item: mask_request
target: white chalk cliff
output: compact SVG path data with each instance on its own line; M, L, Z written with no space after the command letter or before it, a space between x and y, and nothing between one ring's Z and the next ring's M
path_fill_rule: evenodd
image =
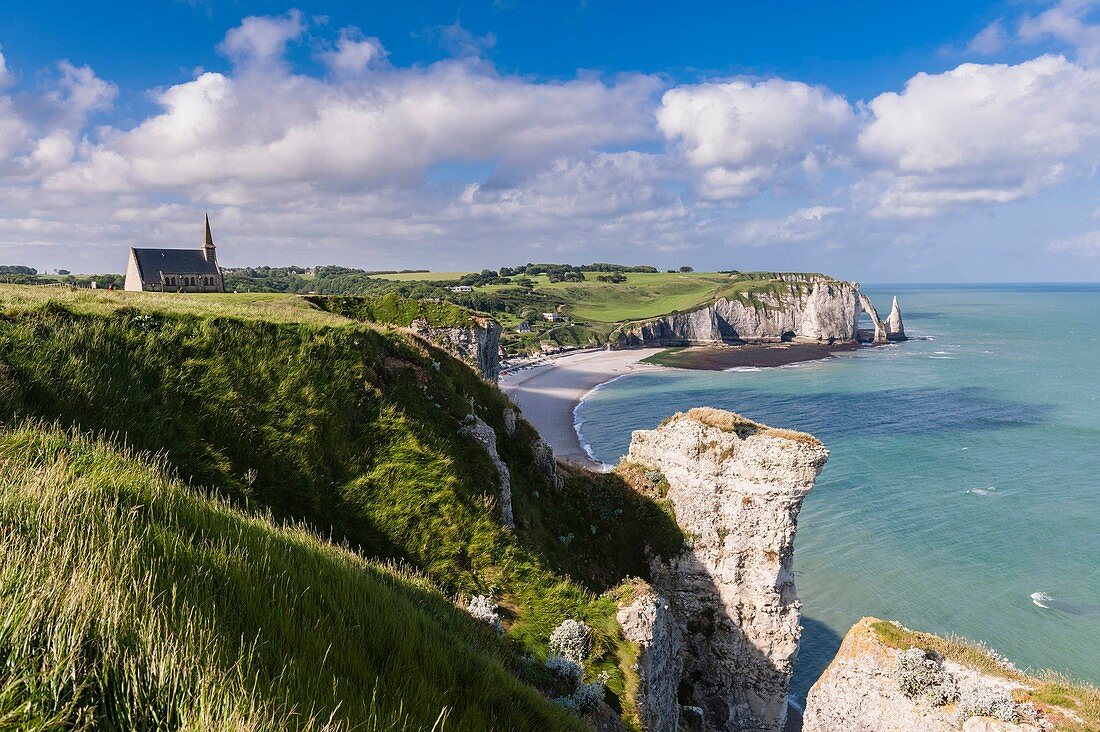
M816 275L798 279L786 275L784 289L743 293L733 297L724 297L705 307L689 312L677 313L643 322L625 323L610 335L609 348L632 348L648 346L698 345L746 342L814 341L819 342L852 342L859 338L858 322L861 312L868 312L876 326L874 343L886 343L887 327L878 316L869 298L860 291L859 285Z
M650 732L674 732L686 714L705 730L781 730L785 722L789 685L800 636L800 604L795 591L792 560L798 510L828 458L828 451L812 436L764 427L726 411L698 409L676 416L654 430L634 432L627 460L663 472L678 523L692 543L667 562L654 559L652 593L619 613L625 635L640 646L639 668L643 683L638 702Z
M892 341L902 341L907 339L897 297L895 295L893 299L891 311L885 323L886 333L887 338Z
M810 691L804 715L804 732L957 732L1037 732L1041 730L1092 729L1074 710L1077 704L1067 702L1065 709L1054 705L1037 706L1027 700L1029 690L1037 688L1043 683L1021 672L984 649L969 645L953 659L951 651L965 646L956 641L948 641L873 618L863 618L848 632L836 657Z

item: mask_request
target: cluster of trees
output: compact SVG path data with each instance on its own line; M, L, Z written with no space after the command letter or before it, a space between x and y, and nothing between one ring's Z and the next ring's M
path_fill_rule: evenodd
M0 265L0 275L37 275L38 271L34 268L26 266L14 265Z

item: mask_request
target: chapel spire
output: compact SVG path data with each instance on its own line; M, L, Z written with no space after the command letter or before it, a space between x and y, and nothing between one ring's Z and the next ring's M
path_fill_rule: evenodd
M208 212L207 211L205 218L205 235L202 250L207 261L215 261L215 246L213 241Z

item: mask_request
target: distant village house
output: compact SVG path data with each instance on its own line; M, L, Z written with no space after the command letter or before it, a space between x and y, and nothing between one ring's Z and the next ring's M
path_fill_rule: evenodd
M454 286L450 288L450 291L454 293L471 293L475 290L472 286L466 285L460 285L458 286Z
M542 317L545 321L553 323L559 322L563 320L562 316L555 312L543 312Z
M217 261L208 215L205 224L205 236L201 248L191 250L170 249L131 248L124 287L128 291L177 292L225 292L224 278Z

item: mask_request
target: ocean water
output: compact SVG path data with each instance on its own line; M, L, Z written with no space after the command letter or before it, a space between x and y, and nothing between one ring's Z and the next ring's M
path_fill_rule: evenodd
M809 431L824 441L832 455L800 515L795 554L796 581L804 607L804 632L793 692L800 700L831 659L849 627L865 614L897 620L910 627L984 641L1023 668L1050 668L1100 684L1100 327L1100 285L1034 286L907 286L866 288L882 314L888 312L891 294L898 294L910 342L842 354L828 360L772 369L729 372L660 371L630 375L591 393L577 409L583 439L598 459L612 464L627 450L631 430L651 427L672 413L702 404L729 409L771 425Z

